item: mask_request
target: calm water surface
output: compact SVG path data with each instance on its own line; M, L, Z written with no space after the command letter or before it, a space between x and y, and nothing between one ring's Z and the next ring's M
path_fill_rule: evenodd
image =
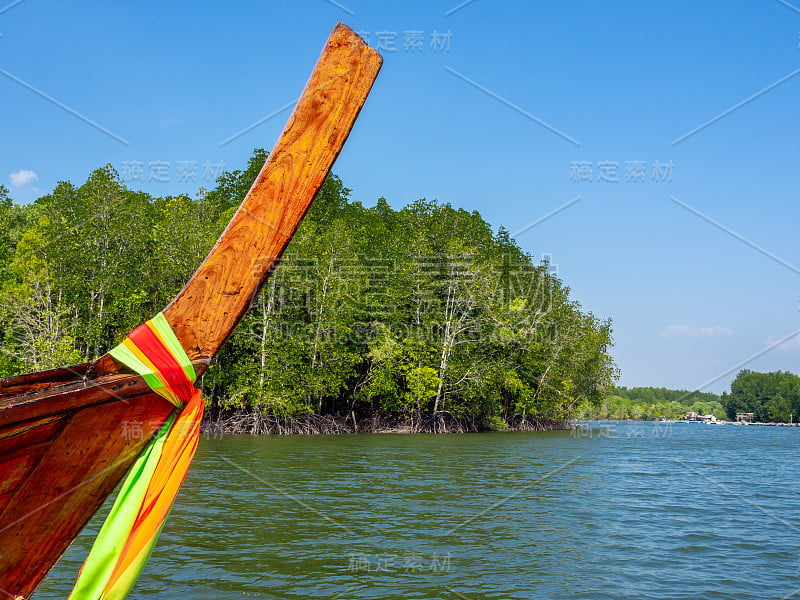
M157 548L131 599L316 598L503 599L508 598L633 599L800 598L800 475L798 455L800 428L640 423L590 423L578 432L526 433L432 436L387 435L268 438L233 437L203 441ZM101 521L98 516L74 544L33 599L65 599Z

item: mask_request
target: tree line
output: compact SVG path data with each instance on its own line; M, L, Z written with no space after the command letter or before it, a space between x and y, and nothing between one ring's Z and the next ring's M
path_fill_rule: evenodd
M254 431L290 431L297 423L351 423L355 429L369 420L400 423L412 431L472 430L563 425L584 404L600 406L619 374L610 354L612 323L584 310L547 265L522 251L504 228L496 231L477 213L422 199L396 211L382 198L371 208L353 200L340 178L332 174L326 181L278 267L202 381L211 417ZM0 187L0 376L96 359L120 341L132 328L161 310L189 279L229 221L268 156L258 148L244 169L222 173L211 190L200 190L194 198L185 195L157 197L127 188L110 165L93 171L82 186L60 181L52 192L27 205L13 204L7 189Z
M757 422L796 422L800 414L800 376L794 373L780 371L765 373L751 371L746 369L740 371L732 383L730 394L724 391L721 400L728 418L735 421L737 413L753 413L753 420Z
M639 387L627 388L623 386L615 386L608 396L599 403L593 405L588 403L582 407L578 417L586 419L637 420L677 419L682 418L689 412L695 412L701 415L713 414L720 419L725 419L725 410L720 396L712 393L649 387Z

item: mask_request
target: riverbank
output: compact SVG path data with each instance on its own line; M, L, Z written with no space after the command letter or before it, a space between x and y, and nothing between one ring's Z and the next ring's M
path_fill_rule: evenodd
M295 417L285 417L248 411L230 412L206 413L201 426L201 434L210 437L229 435L297 435L377 433L384 434L441 433L476 433L492 431L541 431L566 430L575 428L571 421L519 416L511 417L508 422L496 420L458 418L446 413L441 413L436 417L424 415L418 418L406 419L377 412L366 415L326 415L308 414Z
M644 422L665 423L670 424L675 423L698 424L721 425L738 425L759 426L782 427L800 427L800 422L786 423L788 422L752 422L750 423L719 420L715 422L692 421L688 421L681 419L668 420L648 419L618 419L606 418L596 420L619 422ZM576 422L591 421L595 419L580 419Z
M754 422L747 425L762 426L768 426L789 427L796 427L800 426L800 423L794 422L796 423L774 422Z

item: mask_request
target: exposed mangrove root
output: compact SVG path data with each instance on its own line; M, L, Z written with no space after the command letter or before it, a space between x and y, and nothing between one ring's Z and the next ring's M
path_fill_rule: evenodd
M509 430L516 431L540 431L563 430L572 429L575 427L569 419L553 420L551 419L528 416L516 415L509 419Z
M404 418L376 411L365 415L357 415L351 412L345 415L328 415L306 414L293 417L245 411L217 411L214 415L209 411L203 421L201 431L206 437L220 437L224 435L299 435L367 433L473 433L490 431L488 421L453 416L446 412L440 412L436 415L417 415L411 418ZM571 429L573 425L567 420L554 420L524 416L515 416L509 419L507 431L543 431Z

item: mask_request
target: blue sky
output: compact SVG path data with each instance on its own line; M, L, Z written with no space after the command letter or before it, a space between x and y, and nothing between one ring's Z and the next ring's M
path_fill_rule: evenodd
M136 187L155 194L195 193L199 185L210 187L217 168L241 168L254 147L269 147L275 142L332 26L341 19L383 51L385 67L334 170L364 205L384 196L397 208L422 196L480 212L491 224L519 232L518 243L536 257L550 253L561 277L585 308L614 321L616 357L624 386L651 385L722 392L742 365L755 370L800 370L800 335L770 348L800 328L800 252L797 238L800 147L800 5L778 0L650 3L634 2L405 1L401 2L298 0L291 2L58 2L46 0L0 4L0 102L2 125L0 178L18 202L30 202L63 179L81 184L93 169L111 162ZM142 181L132 180L132 163L142 163Z

